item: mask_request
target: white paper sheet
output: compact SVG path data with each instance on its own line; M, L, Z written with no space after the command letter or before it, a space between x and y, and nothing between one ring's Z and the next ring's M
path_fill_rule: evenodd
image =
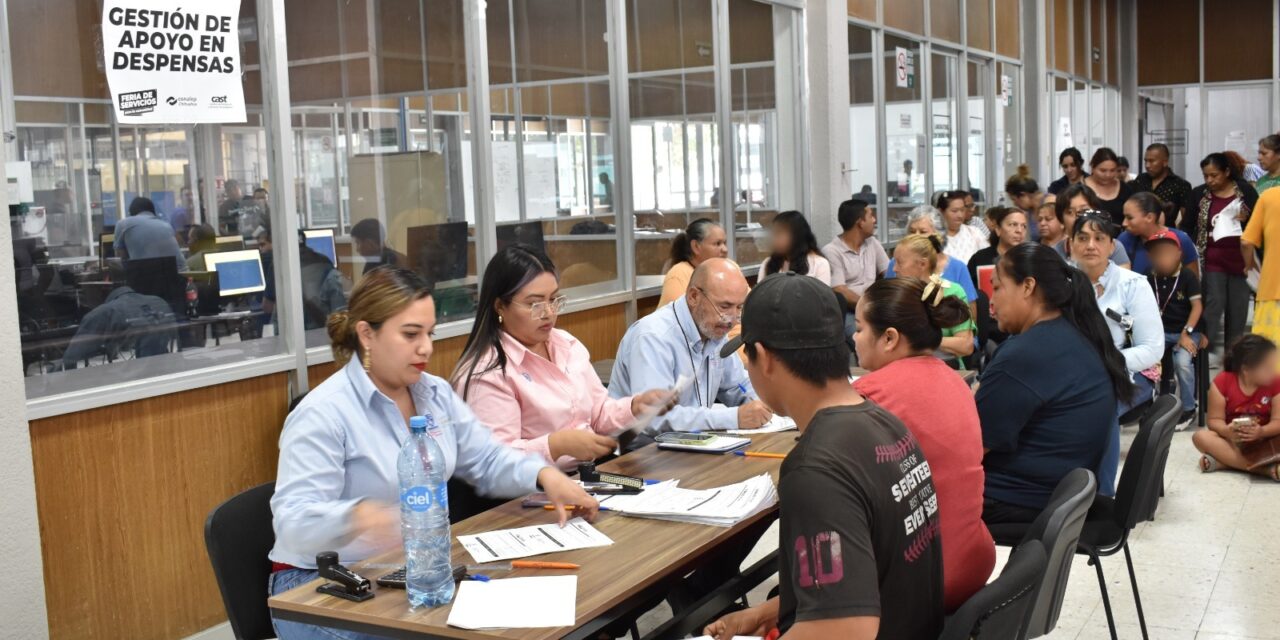
M486 582L472 581L461 581L447 621L448 626L468 629L528 628L572 626L575 622L576 589L577 575L497 579Z
M781 432L796 429L797 425L791 418L777 415L775 414L767 424L757 429L740 429L726 430L724 433L732 435L755 435Z
M1237 217L1239 215L1242 202L1240 198L1237 198L1223 209L1214 219L1212 231L1212 240L1217 241L1224 239L1222 238L1241 236L1243 231L1241 224Z
M632 432L641 432L648 428L649 426L659 415L660 407L655 407L649 406L626 427L614 435L615 437ZM692 384L694 378L682 374L677 379L670 391L672 395L677 398Z
M562 529L556 523L551 523L519 528L493 531L479 534L458 536L459 541L477 563L485 563L577 549L610 545L614 542L581 518L573 518Z
M647 487L641 494L608 496L600 499L602 505L628 516L651 518L729 527L776 503L777 495L772 479L767 473L742 482L713 489L695 490L679 488L676 479Z

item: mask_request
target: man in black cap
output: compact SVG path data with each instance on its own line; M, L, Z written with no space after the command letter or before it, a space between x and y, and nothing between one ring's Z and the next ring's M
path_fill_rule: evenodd
M730 614L707 626L703 633L722 640L738 635L765 635L775 626L788 638L906 639L936 638L943 627L943 579L937 503L929 467L916 442L898 419L860 396L848 383L849 346L844 335L842 309L831 290L812 278L788 273L764 281L751 292L744 306L741 335L724 345L722 354L730 354L745 344L748 373L762 400L779 414L794 418L802 434L781 467L780 483L780 596L748 609Z

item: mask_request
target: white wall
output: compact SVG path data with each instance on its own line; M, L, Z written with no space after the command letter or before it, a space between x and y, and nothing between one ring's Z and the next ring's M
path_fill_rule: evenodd
M0 423L0 451L6 455L0 470L0 536L0 556L5 562L4 597L0 599L0 633L9 638L44 638L48 636L41 550L35 499L35 491L28 423L25 414L25 392L19 336L11 330L0 334L0 405L6 408ZM0 224L0 265L12 265L12 242L9 226ZM0 279L0 300L16 300L14 270L6 269ZM0 305L0 327L18 327L16 304ZM4 164L0 162L0 185L5 184Z

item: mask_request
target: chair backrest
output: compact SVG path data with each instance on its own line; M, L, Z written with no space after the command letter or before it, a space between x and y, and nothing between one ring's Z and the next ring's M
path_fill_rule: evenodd
M239 640L261 640L275 637L267 602L268 579L273 567L267 555L275 543L270 502L274 490L274 481L247 490L233 497L214 509L206 520L205 529L206 546L234 635Z
M1047 556L1043 544L1034 540L1022 544L1014 551L999 577L972 596L948 619L939 640L966 640L970 639L1021 640L1027 637L1027 628L1040 579L1047 565Z
M1047 555L1047 562L1030 615L1027 638L1034 638L1049 633L1056 624L1066 591L1071 565L1088 511L1097 493L1097 482L1093 473L1085 469L1074 469L1059 482L1046 507L1028 529L1023 542L1038 541L1043 545Z
M1140 423L1138 431L1129 449L1118 484L1113 512L1117 525L1124 530L1128 530L1153 516L1158 501L1165 466L1181 409L1181 402L1174 395L1161 395L1153 404Z

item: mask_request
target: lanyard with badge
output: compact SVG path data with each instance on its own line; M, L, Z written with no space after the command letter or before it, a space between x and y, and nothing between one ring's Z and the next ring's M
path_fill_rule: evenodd
M693 381L696 396L700 406L711 407L710 361L709 357L705 368L706 384L708 390L705 399L696 375L697 371L696 360L687 334L680 321L674 305L669 305L688 350L687 354L689 357L691 365L691 377Z

